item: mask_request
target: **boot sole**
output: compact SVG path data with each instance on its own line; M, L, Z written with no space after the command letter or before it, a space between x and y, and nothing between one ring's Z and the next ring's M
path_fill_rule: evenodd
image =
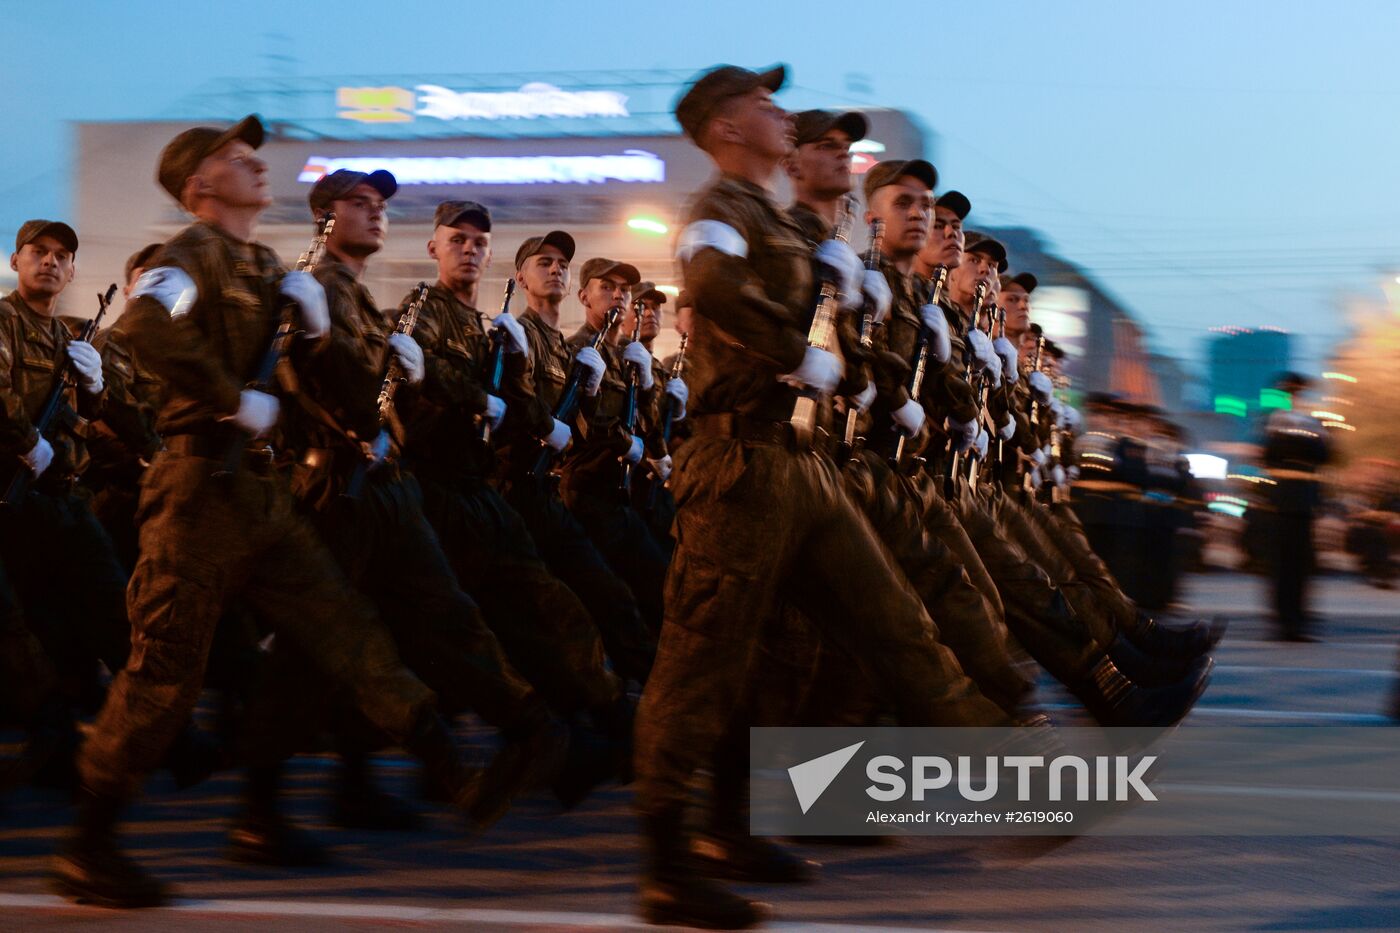
M49 877L48 885L55 893L70 899L79 905L92 906L113 909L144 909L157 908L168 905L172 899L167 892L154 893L141 897L114 897L95 892L89 887L78 881L59 875Z

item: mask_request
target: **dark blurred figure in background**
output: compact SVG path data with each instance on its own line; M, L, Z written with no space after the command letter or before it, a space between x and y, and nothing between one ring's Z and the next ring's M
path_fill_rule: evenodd
M1321 496L1317 470L1331 460L1331 448L1320 422L1300 411L1278 410L1270 415L1265 427L1264 464L1275 484L1270 489L1270 525L1272 532L1268 538L1269 561L1273 583L1274 610L1280 641L1310 642L1318 640L1309 632L1310 620L1307 608L1307 585L1316 563L1313 542L1313 521ZM1292 398L1307 388L1310 381L1295 373L1285 373L1279 378L1278 387Z

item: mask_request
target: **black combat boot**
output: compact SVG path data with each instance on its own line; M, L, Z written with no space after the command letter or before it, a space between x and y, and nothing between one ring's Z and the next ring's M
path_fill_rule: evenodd
M1121 672L1136 684L1146 687L1166 686L1176 682L1185 676L1195 659L1184 659L1171 655L1149 655L1120 633L1107 648L1107 656Z
M633 702L623 694L613 703L593 711L587 717L575 716L568 722L569 736L567 756L552 786L553 792L565 810L571 810L584 800L597 786L614 777L622 784L630 783L632 776L633 729L634 711Z
M569 732L563 723L550 716L541 705L537 714L526 718L525 722L500 731L502 744L488 765L481 772L474 796L463 809L478 831L486 829L506 814L517 797L535 790L556 785L566 761L570 743Z
M377 787L373 780L368 756L361 751L347 749L340 752L341 764L337 772L330 810L330 820L342 828L389 832L411 831L420 828L421 822L416 812L401 800Z
M733 893L695 871L690 859L683 827L683 809L674 807L659 815L645 815L642 820L646 861L639 896L642 918L650 924L691 926L709 929L746 929L763 922L771 912L766 904L749 900Z
M712 828L691 841L691 853L698 871L708 876L746 883L771 884L803 884L812 882L821 864L794 855L768 838L753 836L742 830Z
M330 860L326 851L310 834L300 829L286 819L281 812L278 799L278 789L281 773L280 765L250 767L246 778L243 806L228 834L228 858L239 863L281 867L306 867L324 865Z
M1183 627L1169 626L1160 623L1145 613L1138 612L1133 624L1123 632L1142 651L1154 656L1192 660L1209 652L1223 637L1228 625L1226 620L1216 616L1210 623L1198 621Z
M1193 707L1207 685L1214 662L1208 657L1199 658L1192 665L1185 676L1171 685L1159 687L1140 687L1118 669L1111 658L1105 655L1094 666L1087 675L1067 685L1101 725L1117 727L1169 728L1179 722Z
M77 815L73 828L61 843L52 864L50 882L58 892L81 903L114 908L136 908L161 906L169 901L168 888L120 851L116 839L116 821L123 804L120 799L99 796L80 786L77 793Z

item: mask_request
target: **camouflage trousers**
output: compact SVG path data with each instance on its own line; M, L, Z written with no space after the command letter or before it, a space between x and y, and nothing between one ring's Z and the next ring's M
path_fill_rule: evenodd
M365 599L353 593L337 565L307 521L299 515L285 479L274 471L245 467L229 479L212 476L220 461L166 450L160 454L145 475L139 512L141 553L127 594L132 648L125 668L118 673L77 764L84 784L100 796L126 796L136 793L144 776L158 764L177 732L184 727L202 689L206 665L217 622L235 595L281 638L295 645L316 671L340 687L359 711L377 727L395 738L409 735L420 715L436 701L431 691L402 665L392 638Z

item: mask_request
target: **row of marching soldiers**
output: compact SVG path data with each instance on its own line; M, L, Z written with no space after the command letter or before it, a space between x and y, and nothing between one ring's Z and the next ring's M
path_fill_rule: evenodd
M125 310L108 330L75 332L52 311L72 272L78 236L61 222L26 223L17 241L18 290L0 302L0 442L17 467L0 516L6 715L28 727L30 757L69 765L78 807L52 867L55 886L77 899L123 907L162 903L168 889L120 850L118 820L150 772L164 768L184 787L225 766L247 774L228 849L235 859L283 866L318 862L325 850L283 815L277 794L284 761L328 735L339 758L331 810L340 825L402 830L414 812L373 785L371 755L395 745L419 760L422 795L459 810L475 831L499 819L518 795L546 787L569 809L605 780L633 781L645 848L641 908L648 921L738 928L761 921L764 906L726 891L715 878L782 884L810 880L813 865L746 831L747 727L784 724L1022 725L1029 736L1054 735L1035 703L1027 656L1066 686L1101 725L1171 726L1205 689L1218 629L1164 626L1140 612L1094 553L1065 500L1078 415L1054 397L1054 355L1029 321L1035 278L1009 275L1002 244L962 230L973 206L921 159L883 161L864 177L864 216L853 208L849 149L867 130L860 114L785 113L773 99L786 73L721 66L698 77L675 106L679 123L716 165L716 180L696 196L676 249L683 275L678 358L659 362L650 351L666 298L625 262L576 258L574 238L558 229L524 241L501 309L477 288L491 259L491 212L470 200L441 203L427 250L439 273L385 313L360 281L386 237L391 174L335 171L310 192L315 240L291 272L254 235L269 198L258 118L181 133L162 150L157 181L195 220L174 238L132 257ZM449 724L470 711L498 733L484 768L467 763ZM698 836L687 829L694 775L711 774L708 817ZM218 738L189 721L205 686L217 691ZM574 287L587 315L579 333L559 332L560 305ZM785 170L797 200L783 209L768 191ZM87 705L97 714L78 743L72 721ZM98 660L115 675L104 691L90 684Z

